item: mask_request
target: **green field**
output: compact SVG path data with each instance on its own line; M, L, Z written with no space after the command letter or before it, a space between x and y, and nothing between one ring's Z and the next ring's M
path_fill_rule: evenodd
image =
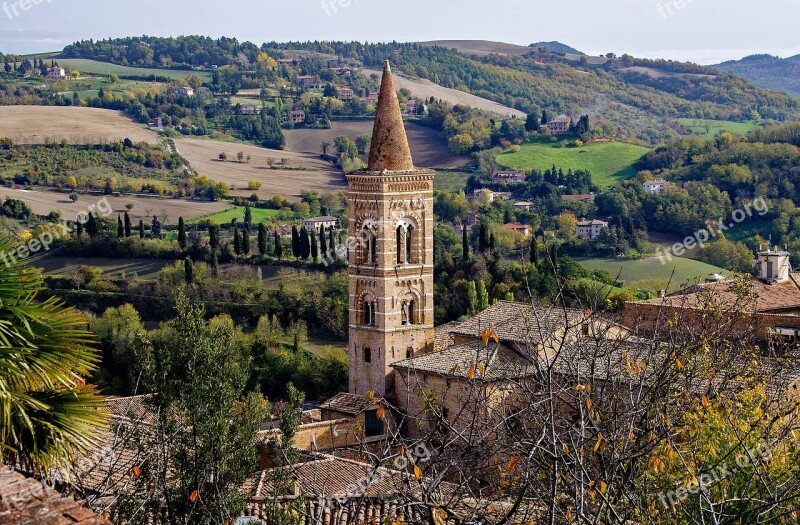
M235 217L238 222L242 222L244 217L245 208L241 206L231 206L229 209L213 214L187 221L187 224L194 224L204 220L213 220L220 224L228 223ZM256 224L270 221L280 213L279 210L259 208L251 207L252 219L252 223Z
M614 277L624 281L625 288L632 289L644 289L654 291L665 289L673 291L683 288L688 284L693 284L713 273L728 275L730 272L708 264L687 258L674 257L663 265L658 257L635 260L625 260L613 258L583 258L577 260L583 265L591 269L602 269L607 271Z
M115 73L121 77L134 76L140 77L153 75L177 80L186 78L192 75L195 75L208 81L211 77L211 73L186 70L176 70L153 68L145 68L125 66L103 62L87 59L56 59L59 65L63 67L70 67L84 73L109 76Z
M693 134L710 138L715 136L719 133L725 131L739 135L744 135L762 124L757 121L738 122L732 121L724 121L704 119L696 119L684 118L682 119L677 119L680 124L690 130Z
M544 170L551 168L553 164L565 172L570 169L574 171L581 169L591 171L594 183L601 187L606 187L635 176L636 172L633 164L649 151L647 148L622 142L593 142L580 147L567 147L563 141L556 143L544 143L522 144L520 152L514 153L507 151L497 155L498 164L507 168L528 171L533 169Z
M466 186L467 180L472 173L455 170L437 170L434 181L434 189L440 191L451 193L456 193L464 190Z

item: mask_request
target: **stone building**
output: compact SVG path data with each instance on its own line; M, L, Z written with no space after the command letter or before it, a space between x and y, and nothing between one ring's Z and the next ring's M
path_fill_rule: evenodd
M378 103L367 169L348 174L349 235L353 248L349 250L349 358L350 372L349 389L351 394L364 395L371 390L380 397L393 390L392 364L432 349L434 336L433 293L433 189L434 171L414 168L397 96L389 65L386 61Z

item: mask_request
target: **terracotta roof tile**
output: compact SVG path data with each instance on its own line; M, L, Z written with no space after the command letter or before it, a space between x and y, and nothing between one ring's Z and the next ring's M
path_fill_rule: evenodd
M0 525L72 525L76 523L99 525L112 525L108 520L98 517L91 511L72 499L61 495L54 490L37 481L27 477L6 467L0 467Z
M340 393L319 406L320 410L328 410L350 415L358 415L374 405L374 401L367 401L364 397L348 393Z

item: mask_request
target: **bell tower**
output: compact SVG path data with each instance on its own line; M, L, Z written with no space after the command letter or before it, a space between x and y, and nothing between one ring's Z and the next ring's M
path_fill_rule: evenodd
M391 394L394 388L392 363L433 350L434 333L433 274L433 170L414 168L390 67L386 60L379 96L367 169L348 174L349 252L349 389L352 394L363 395L372 389L378 397Z

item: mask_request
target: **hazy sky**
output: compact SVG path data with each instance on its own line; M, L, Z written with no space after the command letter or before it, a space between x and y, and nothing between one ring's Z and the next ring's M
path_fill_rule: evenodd
M536 41L557 40L590 54L627 52L640 57L664 57L708 64L762 52L787 56L800 54L800 42L796 37L800 11L799 0L402 0L227 0L0 0L0 52L23 52L55 51L78 39L143 35L177 36L181 34L224 35L260 43L273 40L311 40L410 41L444 39L486 39L526 45Z

